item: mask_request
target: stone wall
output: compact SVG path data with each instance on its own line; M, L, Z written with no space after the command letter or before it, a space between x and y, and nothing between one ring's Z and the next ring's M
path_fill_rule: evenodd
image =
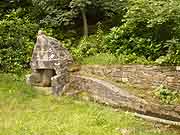
M155 88L161 85L161 84L171 89L178 90L180 93L180 66L160 66L140 65L115 65L111 66L87 65L86 66L82 66L80 71L81 73L90 74L96 75L100 77L106 77L111 79L115 81L118 81L128 83L133 85L137 87L143 88L147 88L147 89L151 88Z
M126 110L135 112L146 115L164 119L169 120L180 122L180 106L172 105L163 105L155 103L150 102L135 95L134 95L126 90L126 89L118 87L114 85L109 82L92 77L90 77L79 75L71 75L71 80L69 84L67 86L64 94L67 95L84 95L81 93L86 93L85 95L89 97L94 100L104 104L111 105L112 107L125 109Z

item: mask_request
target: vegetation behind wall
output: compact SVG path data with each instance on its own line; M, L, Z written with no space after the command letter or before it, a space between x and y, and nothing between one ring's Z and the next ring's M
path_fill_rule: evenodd
M32 49L35 43L36 34L39 29L43 29L50 35L62 41L65 47L69 49L77 63L85 60L89 57L102 57L102 53L117 59L121 56L123 56L122 61L127 61L124 63L131 63L150 64L179 65L180 63L180 26L180 7L179 0L121 0L123 1L115 0L116 1L108 0L54 0L53 2L50 0L16 0L8 1L4 0L0 2L0 69L4 72L17 72L28 67L31 57ZM134 56L135 62L132 60Z

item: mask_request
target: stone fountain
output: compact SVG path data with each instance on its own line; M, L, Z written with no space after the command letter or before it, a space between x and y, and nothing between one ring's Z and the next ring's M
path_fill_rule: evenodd
M92 70L96 67L94 66L90 68L90 74L87 69L84 74L83 73L83 69L85 69L81 66L76 69L73 73L70 69L69 71L69 66L74 62L70 54L66 49L62 47L62 44L55 39L51 37L46 36L46 35L43 31L39 31L38 33L36 45L35 45L32 57L31 66L32 70L32 74L27 76L27 83L33 86L46 87L51 87L53 95L60 95L63 93L66 95L74 96L79 95L83 95L83 93L92 99L104 104L110 105L116 108L123 108L131 111L136 112L136 116L151 120L152 120L168 124L176 125L180 125L180 108L178 104L178 106L170 105L166 106L155 103L150 103L144 99L140 97L135 95L129 91L124 88L121 88L115 84L113 84L109 81L105 79L97 79L92 73L98 73L99 78L107 71L108 71L108 75L104 75L106 77L113 73L111 71L103 69L102 73L99 69ZM117 72L123 71L123 68L119 71ZM70 70L72 75L69 74Z
M33 86L46 87L51 87L54 95L59 95L63 90L66 85L69 81L69 76L68 67L73 63L73 59L67 49L65 49L59 41L51 37L46 36L46 34L42 31L38 31L37 41L33 51L31 65L32 72L31 74L27 76L27 83Z

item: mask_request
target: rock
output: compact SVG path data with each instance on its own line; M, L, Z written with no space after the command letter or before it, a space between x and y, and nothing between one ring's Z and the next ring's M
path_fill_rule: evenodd
M68 49L63 48L61 43L57 40L51 37L46 36L44 32L40 31L38 32L37 41L33 51L32 59L31 63L32 73L31 75L27 76L27 83L33 85L33 86L50 87L51 85L54 94L58 95L60 91L62 91L65 85L68 83L69 75L68 67L73 63L73 60L70 54L67 50Z
M177 107L176 105L175 111L179 113L180 115L180 105L178 105Z

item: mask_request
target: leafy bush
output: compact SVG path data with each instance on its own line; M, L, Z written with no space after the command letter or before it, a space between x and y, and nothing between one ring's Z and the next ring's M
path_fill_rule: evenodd
M156 44L158 43L153 42L149 39L144 38L140 37L130 37L128 32L123 27L117 27L113 28L109 34L105 37L105 47L107 51L108 49L111 53L116 54L130 54L134 53L139 56L143 56L149 59L153 60L157 58L162 54L158 52L161 50L161 44Z
M112 28L111 32L106 36L106 49L108 49L114 54L130 54L134 53L138 56L143 56L151 60L155 60L161 56L166 56L168 53L172 59L173 57L173 61L169 61L167 62L178 64L178 60L175 60L178 52L171 48L176 48L178 47L173 47L174 43L167 42L174 39L179 39L180 35L180 22L178 21L180 18L180 3L175 0L170 0L172 1L166 0L130 0L127 14L124 17L124 24L118 27ZM178 44L179 41L175 43Z
M36 24L31 23L28 19L29 18L20 18L16 17L16 12L12 12L11 14L7 15L6 16L3 20L0 21L0 70L6 72L21 72L23 68L26 68L31 59L31 53L34 45L35 33L36 33L38 29L38 25Z
M103 53L105 51L104 48L104 35L103 31L102 31L100 26L98 26L98 30L97 30L96 34L92 35L88 37L84 37L81 39L80 40L78 46L72 48L72 52L75 58L75 59L79 60L83 58L84 57L92 56L97 54L99 53Z
M156 96L160 99L162 103L171 104L176 103L177 102L180 95L179 96L178 92L174 91L172 91L162 85L156 89L155 92L155 96Z
M167 46L169 47L168 52L165 56L161 56L157 59L156 60L155 62L158 64L163 65L180 65L180 43L179 39L173 39L171 40L170 40L166 42L166 46Z
M180 65L180 2L176 0L115 0L116 1L108 0L67 0L61 1L57 0L53 1L47 0L33 0L27 2L23 1L3 3L0 15L1 20L0 23L0 70L7 72L18 72L22 71L21 69L28 67L35 38L35 34L39 27L36 23L40 24L43 30L47 31L48 35L52 36L62 41L64 46L72 52L74 59L83 63L97 63L92 61L96 58L99 63L110 64L116 63L123 64L153 64ZM94 32L95 24L100 21L105 24L107 29L110 27L114 26L108 34L104 33L105 29L103 29L101 23L98 24L98 29L96 33L87 37L82 37L82 25L86 20L89 24L89 28L93 29L88 33Z
M177 40L173 39L171 40L166 43L169 48L168 53L166 57L167 57L167 59L166 63L173 64L178 64L179 66L180 62L180 41L178 38Z

